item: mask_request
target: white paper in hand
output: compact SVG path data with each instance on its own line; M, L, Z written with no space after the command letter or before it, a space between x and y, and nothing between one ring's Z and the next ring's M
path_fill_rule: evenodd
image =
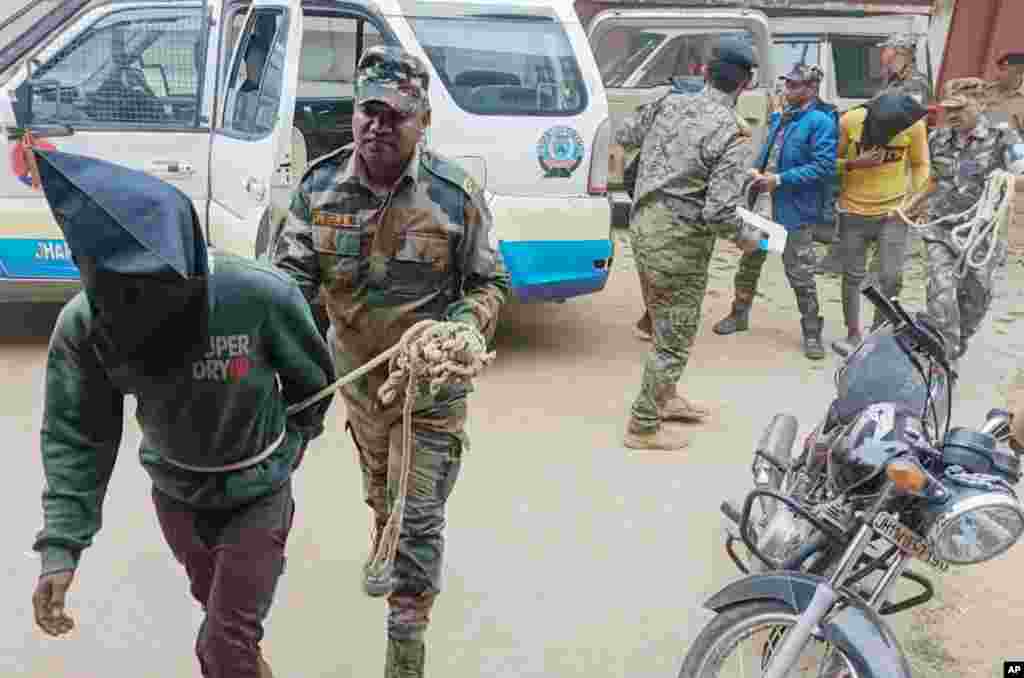
M738 205L736 209L739 217L747 224L768 234L767 242L762 241L762 245L763 249L780 254L784 251L787 235L786 229L781 225Z

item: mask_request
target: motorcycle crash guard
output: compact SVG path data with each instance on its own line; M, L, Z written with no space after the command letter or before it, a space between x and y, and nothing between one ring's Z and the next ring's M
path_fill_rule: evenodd
M910 668L890 628L884 620L860 598L851 594L844 597L845 607L822 628L824 639L842 650L862 678L911 678ZM718 613L733 605L758 600L770 600L790 605L798 614L808 607L818 584L828 582L824 577L798 572L776 572L749 576L730 584L709 599L704 606Z

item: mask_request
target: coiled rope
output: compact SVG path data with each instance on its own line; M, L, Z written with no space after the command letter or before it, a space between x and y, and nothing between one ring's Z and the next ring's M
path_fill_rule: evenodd
M954 273L958 279L962 279L970 269L980 270L988 266L998 247L1000 230L1007 227L1010 219L1015 188L1015 175L1002 170L995 170L987 179L982 196L969 208L962 212L945 216L931 222L919 224L906 215L928 194L920 194L896 210L897 214L911 227L919 231L927 231L934 227L946 227L950 224L957 224L950 230L950 240L958 255Z
M386 361L389 369L388 377L378 390L377 396L385 406L392 404L399 396L404 394L402 413L402 450L398 489L386 523L374 542L374 550L364 568L364 591L375 598L389 594L393 588L392 575L404 514L412 463L412 408L418 395L437 395L444 385L467 384L495 359L495 352L487 352L485 339L475 328L465 323L425 320L417 323L404 332L399 341L362 366L350 372L310 397L286 409L289 416L325 398L337 389L354 381Z

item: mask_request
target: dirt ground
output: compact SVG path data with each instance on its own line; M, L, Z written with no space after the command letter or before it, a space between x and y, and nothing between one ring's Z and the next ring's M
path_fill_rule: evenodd
M1024 546L1019 544L1003 556L977 566L953 570L942 578L932 578L937 593L931 602L889 621L896 626L916 678L1002 678L1004 660L1024 659ZM989 404L972 417L958 417L954 409L954 425L971 426L990 407L1002 406L1010 380L1024 385L1024 366L1020 318L1024 318L1024 227L1010 232L1010 258L997 283L996 299L985 324L960 366L964 375L960 395ZM787 326L797 324L797 309L777 257L770 257L762 278L751 324L777 327L774 333L788 335L795 351L800 332ZM701 336L707 335L710 325L725 313L732 294L732 276L740 253L730 243L719 243L712 265L711 279L705 303ZM827 275L817 278L826 329L823 338L827 346L842 334L839 276ZM925 307L925 269L920 240L911 237L912 252L905 274L902 300L911 312ZM615 266L632 267L626 230L619 234L621 258ZM779 354L765 350L761 361L779 360ZM827 247L819 245L819 253L824 255Z

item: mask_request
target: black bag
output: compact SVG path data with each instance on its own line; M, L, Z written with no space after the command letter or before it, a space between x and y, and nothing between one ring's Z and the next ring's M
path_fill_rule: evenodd
M860 143L862 148L884 147L896 136L927 116L928 109L911 96L903 94L884 94L864 104L867 111Z

